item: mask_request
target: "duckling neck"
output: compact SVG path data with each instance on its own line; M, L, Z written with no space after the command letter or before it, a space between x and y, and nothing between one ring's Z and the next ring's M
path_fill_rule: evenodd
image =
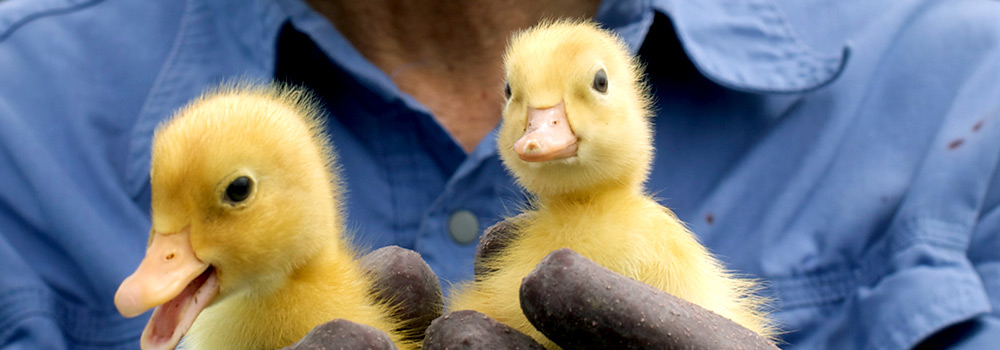
M212 313L200 316L206 328L198 331L199 343L207 344L206 348L219 348L213 343L217 340L234 348L275 348L288 345L300 338L315 326L337 317L348 318L355 322L370 325L384 331L393 329L379 315L379 310L369 295L367 279L346 247L325 247L301 265L293 268L286 278L273 286L234 296L217 305ZM255 334L243 340L238 334Z
M252 286L241 288L244 292L237 292L236 297L244 299L244 302L266 304L271 299L284 299L286 295L302 292L303 288L313 290L335 284L340 284L346 278L351 278L360 273L351 253L341 247L329 246L318 249L299 263L286 270L260 274L251 282Z
M353 280L360 280L362 275L360 268L354 258L354 254L343 246L329 246L320 250L302 265L292 270L285 288L285 292L296 292L295 288L299 286L306 286L310 288L341 289L348 284L354 284Z
M561 247L569 247L593 260L600 249L594 248L593 242L624 242L620 234L622 225L633 225L632 220L651 213L650 208L660 208L648 196L644 196L640 187L620 186L596 190L537 199L533 215L528 215L528 224L530 233L524 236L534 241L529 246L541 247L545 254ZM663 211L659 209L652 209L653 213ZM588 234L581 235L582 231Z
M601 202L615 201L625 199L637 199L646 197L643 194L644 188L639 184L619 184L615 185L610 185L569 192L538 197L537 202L541 207L545 207L553 209L560 208L569 208Z

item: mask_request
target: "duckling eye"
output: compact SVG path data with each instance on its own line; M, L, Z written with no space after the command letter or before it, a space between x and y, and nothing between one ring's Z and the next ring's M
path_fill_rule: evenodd
M607 75L604 69L600 69L596 74L593 81L593 86L592 84L593 89L601 93L606 93L608 88L608 80Z
M507 82L504 89L505 97L508 99L510 99L512 95L511 88L509 82Z
M233 180L228 186L225 191L225 200L232 203L238 203L247 199L251 192L253 184L249 178L244 175Z

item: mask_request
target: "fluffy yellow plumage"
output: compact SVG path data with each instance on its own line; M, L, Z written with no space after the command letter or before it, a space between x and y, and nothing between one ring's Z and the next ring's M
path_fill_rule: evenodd
M182 283L198 289L191 302L188 291L153 297L143 304L138 296L156 288L126 287L131 281L124 282L115 300L123 314L161 304L143 335L143 347L174 346L166 335L177 330L184 334L186 316L195 320L184 340L188 347L202 349L272 349L292 344L317 325L338 317L374 327L389 334L400 348L416 348L415 344L400 342L403 336L393 331L399 327L390 317L390 307L376 303L370 294L371 280L358 266L356 255L345 239L339 203L341 192L336 175L332 150L323 136L317 110L308 94L284 87L235 84L209 92L177 112L176 116L157 130L153 146L151 178L152 192L152 220L151 247L143 264L189 261L197 267L186 276L209 276L206 283L184 277ZM163 257L153 256L155 245L186 234L190 242L165 249ZM171 305L185 310L195 307L205 309L199 314L166 316ZM214 298L214 302L198 301L198 297ZM217 287L217 297L210 290Z
M487 270L497 270L453 291L449 310L478 310L528 334L550 348L556 347L528 323L520 308L518 292L521 281L550 251L568 247L612 270L648 284L720 314L768 338L775 331L761 309L762 299L753 295L754 281L732 277L670 210L659 205L645 191L644 185L653 154L651 125L648 120L650 102L637 62L618 38L588 22L558 21L544 23L514 36L505 55L508 100L498 138L499 153L506 167L514 174L520 184L534 196L530 210L512 220L517 234L507 247L487 264Z

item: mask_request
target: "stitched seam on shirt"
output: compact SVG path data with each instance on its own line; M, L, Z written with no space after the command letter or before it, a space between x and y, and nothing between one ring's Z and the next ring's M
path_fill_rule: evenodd
M43 317L51 320L58 326L66 340L72 345L101 346L115 346L127 344L138 339L139 334L126 335L122 333L95 331L80 333L81 319L84 326L90 326L97 325L120 328L129 322L118 316L113 310L94 316L101 310L93 310L89 312L84 308L69 303L47 289L39 287L20 287L0 292L0 310L16 310L10 313L4 312L0 313L0 330L13 329L14 325L21 323L28 317ZM104 336L114 334L116 339L108 339ZM6 333L1 333L0 340L5 337ZM111 320L114 324L109 325L105 322ZM80 336L85 333L91 336Z
M911 322L906 322L890 331L883 329L868 338L869 345L876 349L892 349L909 348L936 332L948 326L971 318L982 313L981 304L969 301L982 301L976 296L982 296L970 288L953 288L947 286L958 294L947 298L935 298L937 304L929 308L913 309L906 313L910 316L926 316L930 315L933 320L933 324L918 324ZM903 337L891 337L892 332Z
M42 6L32 11L28 11L19 18L12 20L6 28L0 28L0 42L4 41L20 28L24 25L38 19L46 17L74 12L98 4L104 0L89 0L78 3L69 3L60 5L50 4L47 6Z
M810 85L817 84L817 73L818 67L825 67L840 60L840 57L833 55L825 55L814 50L800 39L798 33L794 30L792 25L785 20L786 16L771 0L757 0L753 1L758 5L754 7L761 18L780 30L777 34L782 41L790 43L789 47L793 49L792 54L798 58L811 63L806 69L810 74Z
M171 73L179 59L186 35L189 30L190 14L192 5L190 1L185 1L184 8L171 48L150 88L149 94L141 106L127 144L126 159L125 182L127 192L133 198L139 198L143 189L148 183L147 177L149 169L149 159L145 162L138 161L150 155L153 132L160 121L147 120L154 118L149 110L155 107L155 102L162 99L172 90ZM145 151L140 153L139 147ZM154 124L148 129L150 123Z
M15 314L7 321L0 324L0 341L4 341L11 337L11 333L15 332L15 327L16 325L32 318L43 318L51 320L55 323L55 319L52 314L47 312L34 310Z
M772 279L771 285L779 296L780 309L783 310L835 303L845 299L860 286L876 285L879 280L896 272L886 261L890 261L909 250L919 246L927 246L939 249L945 253L964 254L969 240L961 238L966 231L964 225L952 224L933 219L915 218L909 220L898 229L889 231L885 234L896 236L903 235L903 239L895 239L888 237L874 249L864 254L858 267L854 268L835 266L798 276L779 277Z
M0 313L0 330L4 330L0 335L0 339L7 339L8 333L12 332L15 325L24 321L24 319L34 316L43 316L50 319L55 320L54 315L50 312L43 310L31 309L27 309L19 310L9 314L4 313ZM16 296L20 294L30 293L39 289L27 287L25 288L18 288L0 293L0 307L8 311L11 305L18 305Z
M905 232L901 233L893 232L893 237L897 237L902 236L902 238L891 240L890 253L895 252L897 253L909 248L914 245L922 243L935 243L943 247L962 252L967 250L971 233L971 228L966 225L951 223L935 219L923 218L913 218L906 221L902 228Z

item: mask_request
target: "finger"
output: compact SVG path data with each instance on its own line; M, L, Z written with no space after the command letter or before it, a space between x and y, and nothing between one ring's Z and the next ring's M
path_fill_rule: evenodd
M425 350L447 349L451 350L474 349L545 349L530 337L481 313L470 310L463 310L446 314L435 320L427 330L423 346Z
M493 257L505 248L514 237L516 233L515 223L522 219L525 214L520 214L518 216L501 221L486 229L481 237L476 249L474 259L474 273L476 277L495 271L485 266L485 262Z
M283 350L365 349L380 350L391 350L396 348L388 335L370 326L358 324L342 319L335 320L322 324L312 330L301 340Z
M552 252L523 280L520 292L521 308L530 322L551 340L565 348L664 349L778 349L772 343L753 332L719 315L645 284L613 272L566 248Z
M431 322L442 314L443 308L442 293L438 279L432 270L416 252L395 245L381 248L366 255L360 261L360 266L374 277L373 292L377 301L390 303L395 309L394 317L402 323L402 330L408 340L420 341L424 336L424 332Z

